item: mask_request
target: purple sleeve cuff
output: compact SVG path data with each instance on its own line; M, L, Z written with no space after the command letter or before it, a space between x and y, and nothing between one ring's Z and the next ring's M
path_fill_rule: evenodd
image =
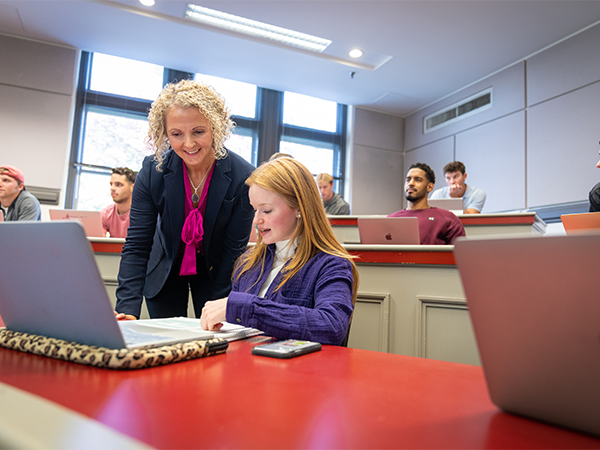
M242 292L230 292L227 303L226 314L226 321L233 324L241 324L249 327L250 318L252 314L253 306L253 302L256 297L255 295Z

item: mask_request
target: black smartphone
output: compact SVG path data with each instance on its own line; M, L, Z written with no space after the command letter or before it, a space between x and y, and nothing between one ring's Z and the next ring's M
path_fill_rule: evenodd
M289 340L280 341L273 343L256 346L252 348L252 354L255 355L265 356L283 359L287 359L321 350L321 344L316 342L289 339Z

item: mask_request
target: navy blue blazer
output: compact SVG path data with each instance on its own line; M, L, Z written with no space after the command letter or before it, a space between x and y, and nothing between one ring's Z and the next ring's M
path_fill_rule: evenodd
M156 162L153 156L146 157L135 181L130 212L130 224L122 253L118 277L119 285L116 291L117 301L116 310L120 313L130 314L139 318L143 296L151 298L159 293L171 271L181 245L181 234L185 218L185 185L182 159L171 149L166 153L161 172L156 170ZM228 151L227 157L216 161L208 192L204 219L203 256L198 255L204 262L212 284L205 289L206 300L217 299L227 296L231 288L231 276L236 259L244 252L249 238L254 212L249 202L248 191L245 181L255 168L236 154Z

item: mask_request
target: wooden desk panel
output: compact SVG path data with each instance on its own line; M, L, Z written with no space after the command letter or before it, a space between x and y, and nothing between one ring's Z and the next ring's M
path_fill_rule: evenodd
M46 398L95 419L113 429L158 448L242 448L246 449L339 448L383 449L392 448L600 448L600 440L580 434L499 412L490 402L480 367L368 351L327 346L320 352L287 361L250 355L250 350L261 338L231 343L226 354L161 367L130 372L91 368L0 348L0 381Z

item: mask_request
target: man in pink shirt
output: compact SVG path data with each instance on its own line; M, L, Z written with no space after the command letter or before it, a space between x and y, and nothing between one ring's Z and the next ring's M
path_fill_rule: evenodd
M130 210L132 197L132 193L136 176L137 173L125 167L117 167L112 170L110 182L111 194L114 203L101 210L102 224L105 233L109 233L109 236L115 238L125 238L127 235L127 230L129 226Z

